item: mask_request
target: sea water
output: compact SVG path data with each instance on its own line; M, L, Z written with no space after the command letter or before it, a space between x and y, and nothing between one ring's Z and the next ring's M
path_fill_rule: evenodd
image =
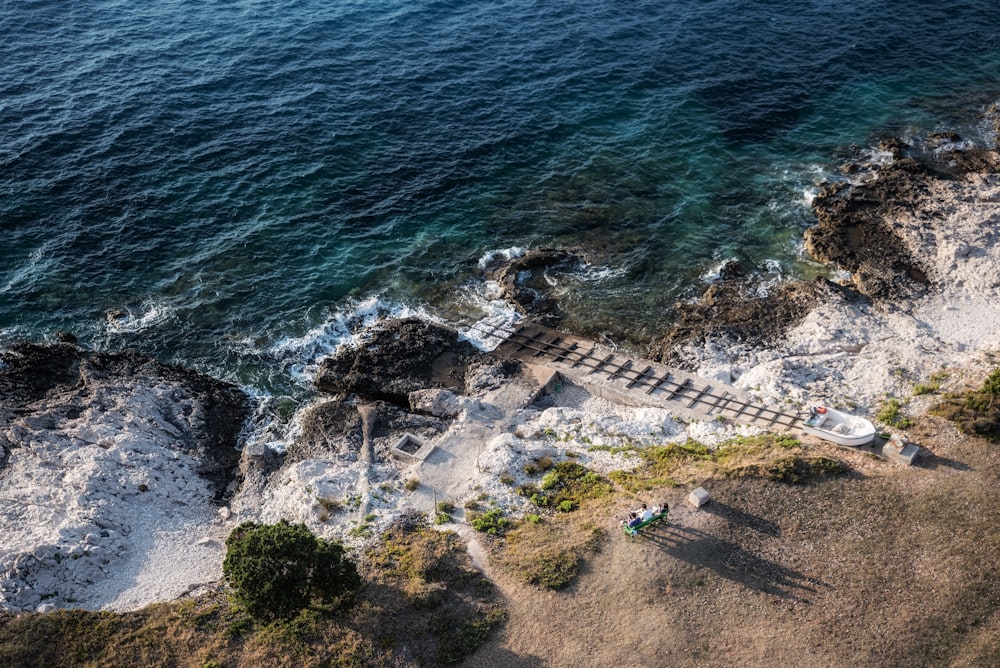
M734 258L775 276L804 276L819 270L802 255L801 233L810 223L809 196L855 146L866 147L884 135L955 129L974 143L993 141L976 114L1000 96L1000 5L993 0L933 1L844 0L837 3L804 0L425 1L151 2L20 0L0 4L0 342L48 339L61 329L100 350L130 347L225 378L261 394L294 395L308 387L311 367L366 322L390 313L460 313L475 320L499 308L488 280L490 259L545 245L583 250L592 263L555 286L569 316L596 331L650 335L665 325L671 303L698 293L721 262Z

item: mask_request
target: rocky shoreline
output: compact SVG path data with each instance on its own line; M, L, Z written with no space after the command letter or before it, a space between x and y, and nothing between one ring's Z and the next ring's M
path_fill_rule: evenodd
M237 387L130 352L96 353L69 343L15 345L0 356L0 519L6 538L0 557L0 609L18 612L68 607L130 609L174 597L220 578L224 536L242 519L303 521L318 533L360 546L402 513L432 511L440 493L457 502L480 494L514 509L524 502L501 477L513 476L535 457L573 454L596 471L629 466L628 456L588 448L588 444L613 445L624 439L639 445L696 439L710 444L753 430L739 425L690 421L663 408L618 405L574 385L540 392L551 380L522 363L479 350L450 328L416 319L380 323L362 336L362 344L324 359L314 381L321 397L299 412L287 451L278 454L259 444L239 450L251 402ZM764 403L799 406L814 402L837 404L871 417L887 395L913 401L912 411L921 410L912 386L946 369L952 385L977 381L993 364L1000 313L1000 255L996 230L1000 221L1000 154L993 150L959 149L959 138L941 134L917 149L896 140L879 146L887 161L845 165L843 179L826 186L814 200L817 224L806 232L806 249L814 258L843 272L844 280L762 284L750 269L731 263L700 300L675 306L672 327L636 353L738 387ZM571 271L586 259L584 252L542 248L505 263L492 275L505 299L528 317L558 327L558 301L541 278L547 271ZM475 457L422 467L394 456L393 448L405 433L450 452L449 447L475 449ZM421 488L409 490L405 482L420 475Z

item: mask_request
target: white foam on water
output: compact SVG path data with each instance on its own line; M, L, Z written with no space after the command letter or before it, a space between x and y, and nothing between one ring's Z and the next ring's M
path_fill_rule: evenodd
M146 301L135 308L129 307L107 313L105 327L107 334L125 334L136 333L158 325L176 316L176 308L162 302Z
M528 252L524 247L512 247L504 249L498 249L486 251L480 258L477 265L481 269L486 269L501 260L510 260L522 257Z
M458 329L459 339L467 341L484 351L492 351L507 338L508 334L522 317L513 307L502 299L500 286L495 281L487 281L466 286L463 290L466 302L472 305L482 312L483 316L468 327Z
M272 346L270 352L277 357L288 360L288 370L292 377L304 383L311 383L315 377L319 362L324 358L334 354L343 347L356 345L363 339L366 330L381 320L412 317L427 317L424 310L386 301L376 294L362 300L352 300L343 307L333 311L324 321L300 336L283 338Z
M626 275L627 269L623 266L619 267L595 266L587 265L579 275L580 280L588 282L599 282L614 279Z
M706 284L710 284L720 279L721 277L722 271L727 264L736 260L736 258L725 258L705 271L699 276L699 280Z
M268 393L249 387L242 388L251 398L251 403L254 407L254 413L246 422L240 435L239 442L245 447L262 444L271 450L279 454L284 454L301 432L301 426L298 418L302 413L302 407L298 408L295 417L289 422L280 419L276 403L282 399L274 397Z

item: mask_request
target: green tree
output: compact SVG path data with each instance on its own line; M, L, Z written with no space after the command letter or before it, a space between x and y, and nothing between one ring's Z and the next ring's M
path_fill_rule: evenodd
M235 600L253 616L264 620L292 616L307 606L315 599L328 603L360 587L360 579L355 564L345 556L343 545L315 537L304 524L291 524L283 519L277 524L267 525L245 522L232 531L226 541L227 552L223 565L223 575L232 587Z

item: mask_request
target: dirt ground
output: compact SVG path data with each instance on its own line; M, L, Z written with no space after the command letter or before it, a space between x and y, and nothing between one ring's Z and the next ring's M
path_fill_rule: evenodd
M511 613L508 623L463 665L471 667L563 666L1000 666L1000 509L997 505L1000 446L958 435L949 423L923 416L909 436L928 450L915 467L904 467L830 445L813 444L823 452L846 461L852 473L829 481L798 486L753 479L703 481L713 500L699 510L686 503L687 487L652 492L648 501L671 501L671 526L653 525L653 531L632 541L622 534L614 517L607 517L607 540L573 585L561 592L544 591L521 584L496 571L490 574L503 590Z

